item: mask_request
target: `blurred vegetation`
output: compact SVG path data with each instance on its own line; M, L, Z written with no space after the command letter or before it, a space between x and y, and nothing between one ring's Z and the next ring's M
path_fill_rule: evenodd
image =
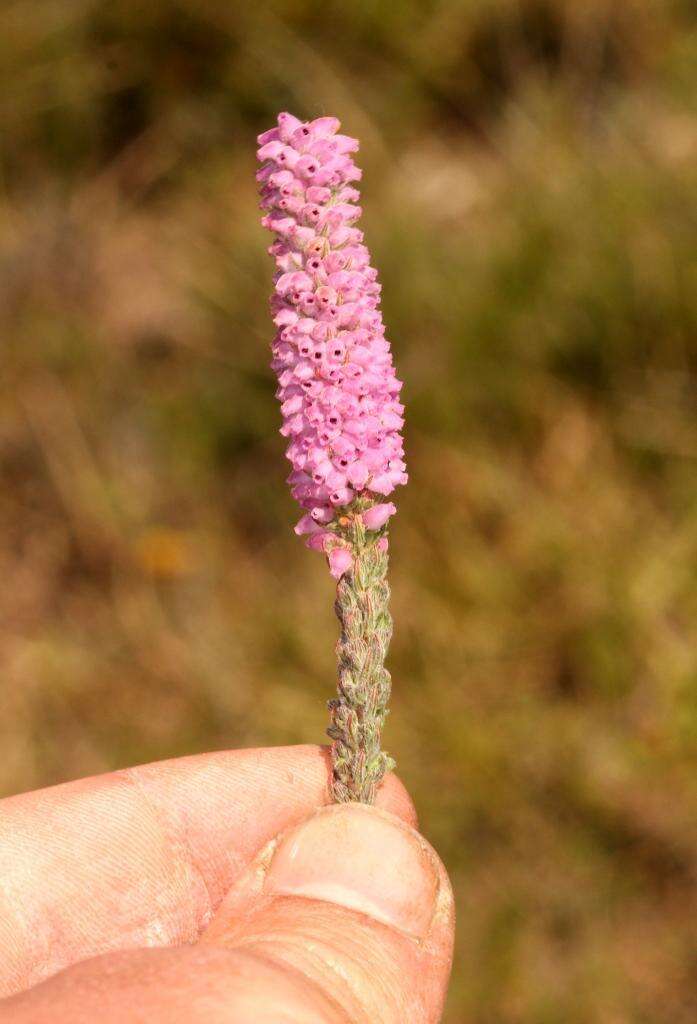
M215 747L321 740L334 679L332 585L323 563L295 539L268 357L270 267L254 194L254 137L284 108L308 117L334 112L363 144L365 229L383 280L385 313L406 391L410 477L393 530L394 697L386 742L418 804L423 826L451 870L459 902L458 948L447 1022L489 1024L692 1024L697 1018L697 408L697 7L687 0L392 0L381 3L229 3L224 0L5 0L0 15L1 153L0 646L0 785L5 793L126 765Z

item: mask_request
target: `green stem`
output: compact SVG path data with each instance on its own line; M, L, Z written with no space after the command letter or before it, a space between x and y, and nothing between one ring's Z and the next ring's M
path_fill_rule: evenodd
M372 804L383 776L394 767L394 761L379 748L391 686L390 674L383 666L392 633L392 621L388 606L390 592L386 577L389 556L378 548L379 535L367 532L356 517L346 530L345 539L351 543L355 564L338 582L335 609L341 628L337 649L338 665L338 698L329 701L331 721L328 734L332 739L332 795L335 802L355 801Z

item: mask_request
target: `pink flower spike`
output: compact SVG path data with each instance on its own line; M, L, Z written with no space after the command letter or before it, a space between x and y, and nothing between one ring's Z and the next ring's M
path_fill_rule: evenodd
M368 529L378 530L394 512L394 504L383 499L407 479L402 438L403 408L398 399L401 383L396 376L380 310L380 286L358 223L361 213L357 183L361 176L353 158L358 142L339 133L339 121L328 115L304 122L286 112L279 115L277 126L259 137L262 224L276 235L269 251L277 264L270 310L277 329L272 349L283 421L280 433L289 440L286 455L292 464L291 491L305 513L295 531L312 538L310 519L320 526L335 521L338 538L350 543L348 533L353 518L344 516L357 498L369 506L363 518Z
M261 224L275 235L267 253L275 260L274 288L270 306L276 329L271 352L282 419L281 433L287 440L286 455L293 468L286 480L303 513L294 531L305 538L306 546L325 554L332 577L337 581L334 607L341 627L337 650L340 677L337 698L330 701L331 795L337 803L352 801L373 804L381 781L394 762L379 748L391 678L383 665L392 629L386 577L388 538L381 532L397 509L386 497L407 481L402 435L404 407L380 308L381 287L359 224L362 212L358 187L362 175L353 158L359 142L341 133L339 120L327 115L304 122L286 112L278 115L277 126L258 136Z
M361 514L362 521L367 529L372 530L377 530L384 526L391 516L396 513L396 506L391 502L374 505Z
M353 561L352 555L347 548L339 547L334 547L328 554L328 562L331 575L337 580L352 567Z

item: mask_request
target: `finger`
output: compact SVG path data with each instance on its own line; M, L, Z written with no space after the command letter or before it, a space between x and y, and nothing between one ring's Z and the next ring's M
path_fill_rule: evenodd
M453 916L452 893L444 870L433 850L414 830L392 815L356 804L322 809L300 826L293 827L267 845L229 893L198 946L115 954L80 964L4 1004L6 1024L78 1024L99 1019L101 1024L184 1024L373 1024L433 1024L440 1019L452 954Z
M443 865L429 844L412 828L390 814L359 804L325 807L301 825L293 827L262 851L226 898L200 942L239 951L275 973L259 991L259 1015L274 998L275 983L281 991L292 977L305 979L305 989L323 997L338 1007L337 1020L398 1022L409 1021L417 1024L439 1020L450 969L454 924L452 891ZM297 1020L302 1020L302 998L297 1006Z
M262 845L279 832L329 801L327 751L314 745L214 753L138 767L11 798L0 803L0 995L15 992L37 982L72 963L109 950L171 945L194 941L211 918L223 895ZM412 822L414 808L400 783L391 776L380 791L379 803Z

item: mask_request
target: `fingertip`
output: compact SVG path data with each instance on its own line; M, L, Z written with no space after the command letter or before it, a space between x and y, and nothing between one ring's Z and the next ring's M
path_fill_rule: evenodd
M425 839L403 820L381 808L352 803L322 807L301 824L287 830L266 846L225 900L201 942L233 949L243 948L305 973L310 981L341 997L342 1006L363 1008L351 1020L373 1020L376 1006L385 1006L381 1019L425 1024L439 1019L450 969L454 919L452 891L441 861ZM335 990L337 971L343 977L339 994Z
M380 922L421 939L428 934L435 909L439 880L438 868L432 850L419 834L395 816L380 809L356 803L325 807L280 840L266 874L264 893L271 896L296 896L320 900L360 912Z

